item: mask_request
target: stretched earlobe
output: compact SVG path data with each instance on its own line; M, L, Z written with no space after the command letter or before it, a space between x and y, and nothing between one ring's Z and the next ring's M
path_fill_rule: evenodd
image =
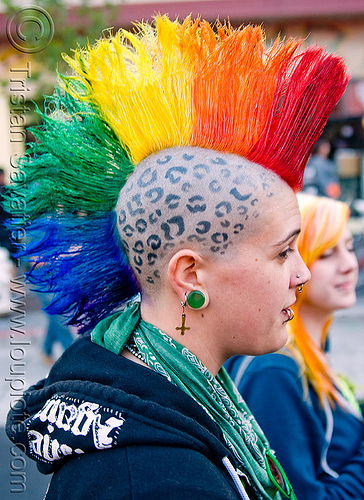
M205 295L201 291L197 290L193 290L186 294L186 301L188 306L192 309L201 309L204 305L206 301Z

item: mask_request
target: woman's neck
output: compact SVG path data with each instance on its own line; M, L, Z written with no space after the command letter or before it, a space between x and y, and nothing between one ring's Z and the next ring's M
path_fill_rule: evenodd
M193 353L215 377L226 359L222 354L220 336L212 336L213 326L216 322L212 315L205 310L201 311L190 309L186 310L186 326L188 326L188 330L183 336L179 327L182 325L182 309L180 303L177 299L172 303L166 300L156 300L153 302L143 298L141 302L141 319L152 324L167 334L173 339L181 344Z
M328 311L323 310L319 308L313 307L309 304L304 304L301 305L299 312L301 319L305 328L307 332L318 347L322 348L321 347L322 336L324 328L328 320L332 317L332 313Z

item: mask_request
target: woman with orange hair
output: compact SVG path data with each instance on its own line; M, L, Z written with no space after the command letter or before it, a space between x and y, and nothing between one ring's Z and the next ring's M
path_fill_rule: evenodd
M298 239L298 249L311 274L311 280L303 287L298 288L297 300L292 308L295 316L288 326L290 334L288 344L277 353L259 357L233 357L227 363L228 370L258 422L262 427L291 481L300 500L349 499L364 498L364 434L363 417L353 395L345 383L335 373L330 366L326 355L327 335L335 310L352 306L356 301L355 289L358 273L358 264L353 251L353 238L347 226L349 210L346 204L332 199L299 194L298 197L302 221L302 231Z

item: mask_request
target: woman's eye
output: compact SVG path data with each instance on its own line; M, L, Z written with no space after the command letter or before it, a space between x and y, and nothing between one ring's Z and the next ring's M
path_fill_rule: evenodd
M293 249L291 248L287 248L287 249L280 253L279 256L284 259L287 259L289 254L289 253L293 252Z
M333 255L334 252L330 250L331 251L327 251L321 254L318 259L321 260L328 258Z

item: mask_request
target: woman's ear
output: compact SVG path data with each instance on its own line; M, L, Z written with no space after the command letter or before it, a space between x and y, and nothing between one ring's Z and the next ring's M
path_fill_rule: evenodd
M199 290L204 294L205 298L204 308L209 304L209 298L204 277L204 262L202 257L197 253L188 249L184 249L179 251L170 259L168 267L168 278L173 288L182 302L185 300L185 295L194 290Z

